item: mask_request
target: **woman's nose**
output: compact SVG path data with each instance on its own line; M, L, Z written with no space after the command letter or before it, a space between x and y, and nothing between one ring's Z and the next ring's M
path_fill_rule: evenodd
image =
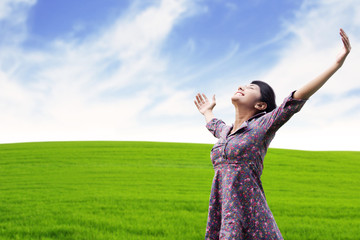
M243 86L239 86L238 89L238 90L242 90L243 91L244 90Z

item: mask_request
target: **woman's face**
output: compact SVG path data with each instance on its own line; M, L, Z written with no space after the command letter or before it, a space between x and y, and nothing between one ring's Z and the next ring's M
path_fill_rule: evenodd
M250 109L255 109L255 105L261 100L261 94L259 85L253 84L243 86L239 86L237 90L231 99L233 104L236 105L241 106L245 106Z

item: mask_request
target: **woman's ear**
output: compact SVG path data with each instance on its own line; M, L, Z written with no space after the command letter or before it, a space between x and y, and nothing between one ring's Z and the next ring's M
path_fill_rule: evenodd
M264 111L267 107L267 104L264 102L257 102L255 106L256 109L260 111Z

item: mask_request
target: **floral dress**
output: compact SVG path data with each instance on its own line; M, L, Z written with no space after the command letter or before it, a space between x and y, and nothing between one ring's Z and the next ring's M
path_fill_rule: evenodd
M234 133L230 134L232 127L227 125L222 121L215 118L210 121L206 126L211 133L219 140L214 146L211 151L211 158L215 173L213 180L209 204L208 218L205 239L283 239L275 220L270 210L266 200L260 177L263 169L263 161L268 148L271 141L274 137L277 130L297 112L301 109L306 100L293 99L292 94L286 98L282 104L271 112L267 113L263 112L254 116L242 124L240 128Z

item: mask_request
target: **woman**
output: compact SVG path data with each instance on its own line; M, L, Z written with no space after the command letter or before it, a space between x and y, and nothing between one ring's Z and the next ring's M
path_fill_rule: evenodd
M289 95L280 106L276 107L274 93L270 86L260 81L253 81L250 85L240 86L231 99L235 109L235 121L232 126L228 126L222 121L214 117L212 110L216 104L214 95L211 103L204 94L197 94L195 104L198 109L204 116L209 130L218 140L211 151L211 158L215 171L209 205L208 219L205 239L283 239L278 227L266 201L264 192L260 178L263 168L263 160L270 143L276 132L294 113L298 112L307 100L341 67L350 51L351 47L349 40L343 29L340 29L341 38L344 46L333 65L320 75L298 90Z

